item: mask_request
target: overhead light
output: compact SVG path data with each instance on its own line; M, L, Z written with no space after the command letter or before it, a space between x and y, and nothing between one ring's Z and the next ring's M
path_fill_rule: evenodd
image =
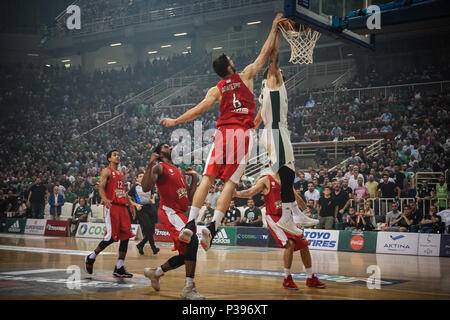
M348 53L347 56L352 56L352 53Z
M182 33L180 33L174 34L175 37L182 36L184 36L188 34L185 32Z
M64 64L65 68L70 68L71 64L65 64L65 66Z
M253 22L248 22L247 25L252 25L259 24L262 22L260 21L255 21Z
M170 43L169 45L162 45L161 48L166 48L171 47Z
M36 57L40 55L38 54L33 53L29 53L26 55Z
M121 46L121 43L114 43L109 45L112 47L119 46Z
M65 59L67 60L61 60L61 62L66 63L66 62L70 62L72 60L69 59Z
M173 10L175 8L167 8L164 10Z
M149 51L148 54L154 54L158 52L159 51Z
M222 47L214 47L216 48L212 48L212 50L219 50L224 48Z
M191 49L191 46L187 46L186 49Z
M109 65L115 64L118 62L114 61L110 61L106 63Z
M189 52L187 51L183 51L182 54L189 54Z
M47 67L51 67L51 65L49 64L44 65Z

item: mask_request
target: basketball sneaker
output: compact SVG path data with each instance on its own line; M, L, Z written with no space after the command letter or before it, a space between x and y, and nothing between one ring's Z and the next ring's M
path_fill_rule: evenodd
M156 269L152 268L146 268L145 267L144 272L145 277L149 278L151 282L151 286L153 287L155 291L159 291L160 290L160 286L159 279L165 274L163 273L162 275L158 276L156 274Z
M158 254L158 253L160 250L160 248L154 247L156 248L152 249L154 255Z
M275 224L283 230L293 235L299 236L303 234L303 230L300 229L296 227L294 221L292 217L292 215L289 215L291 216L287 219L284 219L282 218Z
M137 248L140 255L144 255L143 247L138 245L136 245Z
M322 282L313 274L311 278L307 278L306 282L306 286L314 288L325 288L326 284Z
M283 282L283 286L285 289L292 290L298 290L298 288L296 284L295 284L293 280L292 275L290 275L285 278L284 278Z
M85 271L89 274L93 274L93 264L95 263L95 259L91 259L89 254L85 259Z
M180 233L178 238L180 241L189 244L192 236L196 231L195 219L193 219L187 223L184 228Z
M117 265L114 269L113 274L115 277L122 278L132 278L133 276L133 275L129 273L125 270L124 266L120 267L122 268L117 269Z
M207 227L202 229L201 237L201 241L200 242L202 246L205 251L208 251L211 246L212 240L214 237L216 233L215 225L215 221L211 221Z
M310 218L304 213L302 211L298 210L297 212L293 212L293 220L296 226L299 227L303 226L304 227L311 227L317 225L319 222L319 220Z
M186 285L183 289L181 293L181 297L184 299L189 300L205 300L205 297L196 291L195 284L192 286L188 286Z

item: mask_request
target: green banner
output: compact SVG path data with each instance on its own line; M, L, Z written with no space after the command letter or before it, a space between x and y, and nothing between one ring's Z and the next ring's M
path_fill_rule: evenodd
M364 252L367 253L375 253L377 244L377 232L373 232L369 231L359 232L347 230L342 230L344 231L340 231L339 238L338 247L338 251Z
M230 245L235 246L236 244L236 227L226 226L224 227L218 227L218 229L217 233L212 242L213 244L220 245Z
M26 219L7 218L6 220L6 224L4 230L4 232L13 233L18 233L23 234L25 230L26 224Z

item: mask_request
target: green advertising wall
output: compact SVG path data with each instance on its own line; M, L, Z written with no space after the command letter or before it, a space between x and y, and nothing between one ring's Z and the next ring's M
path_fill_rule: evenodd
M19 219L11 218L7 218L5 227L3 231L5 232L12 233L18 233L23 234L25 230L26 223L26 219Z
M225 227L220 226L216 235L214 238L212 243L216 245L230 245L235 246L236 244L236 227L229 227L225 226Z
M377 232L356 232L348 230L342 230L339 235L338 251L362 252L369 253L375 253L377 245Z

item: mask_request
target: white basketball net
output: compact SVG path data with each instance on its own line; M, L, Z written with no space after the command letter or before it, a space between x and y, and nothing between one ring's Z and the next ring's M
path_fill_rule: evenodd
M289 30L285 30L283 27L279 26L279 30L280 29L284 37L291 47L291 57L289 61L294 64L313 64L313 53L316 43L319 38L321 34L320 33L309 28L305 28L304 26L300 26L300 31L295 31L293 27L289 23Z

